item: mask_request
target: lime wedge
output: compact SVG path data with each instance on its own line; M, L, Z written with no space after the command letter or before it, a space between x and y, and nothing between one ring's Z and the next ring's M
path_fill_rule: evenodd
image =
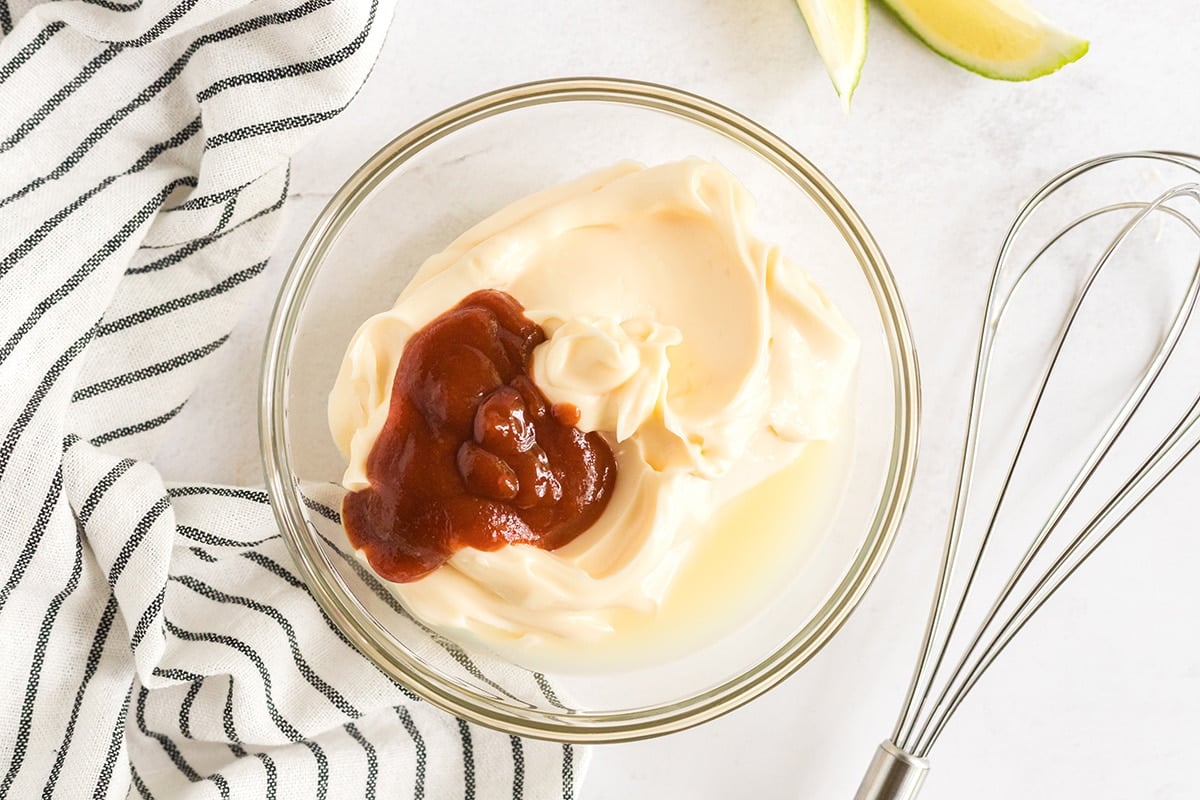
M868 18L866 0L796 0L811 35L844 107L848 110L851 98L859 82L866 55Z
M1060 31L1021 0L883 0L912 32L933 50L954 63L988 78L1013 81L1026 81L1049 74L1082 57L1088 50L1088 42Z

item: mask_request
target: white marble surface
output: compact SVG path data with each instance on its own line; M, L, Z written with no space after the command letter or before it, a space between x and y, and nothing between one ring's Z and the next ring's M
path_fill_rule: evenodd
M925 408L921 467L904 529L882 574L842 633L809 666L769 695L718 721L666 739L598 748L582 800L642 798L850 798L874 746L889 731L910 669L952 484L973 336L990 261L1017 203L1050 174L1082 158L1108 151L1149 147L1200 150L1200 16L1191 0L1130 4L1106 0L1041 0L1042 11L1092 41L1092 53L1060 74L1026 85L995 83L973 76L929 54L878 6L872 5L871 49L852 115L843 116L791 0L600 0L568 2L478 0L455 3L401 3L384 53L356 104L295 159L290 219L255 314L244 322L212 364L212 379L177 419L178 446L160 460L169 479L259 483L255 399L261 340L278 278L311 218L358 163L402 129L455 101L511 83L559 75L603 74L664 82L707 95L760 121L792 142L838 183L874 232L892 265L907 304L922 362ZM1200 641L1194 624L1200 601L1200 531L1188 490L1200 477L1194 463L1050 605L967 703L936 753L926 800L1026 798L1136 798L1173 800L1200 797Z

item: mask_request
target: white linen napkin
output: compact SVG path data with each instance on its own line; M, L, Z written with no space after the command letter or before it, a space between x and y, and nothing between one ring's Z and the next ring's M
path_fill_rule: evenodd
M0 797L329 798L574 797L587 757L581 748L523 740L467 724L416 700L359 655L320 611L295 573L261 490L165 485L152 464L158 446L170 446L171 422L199 381L254 381L258 376L217 374L206 368L248 302L264 295L251 287L269 259L288 192L288 157L320 123L345 110L368 74L384 38L395 0L0 0L0 683Z

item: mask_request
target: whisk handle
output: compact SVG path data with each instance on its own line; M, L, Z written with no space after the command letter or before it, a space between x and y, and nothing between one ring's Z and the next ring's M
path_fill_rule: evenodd
M924 781L929 765L927 760L911 755L887 740L880 745L875 754L853 800L915 800Z

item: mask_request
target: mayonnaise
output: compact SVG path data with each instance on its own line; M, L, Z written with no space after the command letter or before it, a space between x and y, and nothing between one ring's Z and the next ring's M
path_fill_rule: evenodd
M533 352L532 377L549 401L577 406L581 430L601 432L613 447L619 470L614 494L599 521L567 545L553 551L513 544L494 552L460 549L445 565L416 582L388 585L410 610L431 625L465 630L485 639L547 638L592 640L611 634L615 615L625 609L652 614L662 601L701 524L725 501L796 460L805 442L834 436L857 362L858 342L846 322L805 274L753 234L751 197L723 167L696 159L649 168L625 162L523 199L481 222L424 263L392 309L366 320L352 339L329 400L329 422L335 441L349 462L342 482L351 492L367 487L366 459L387 417L394 375L407 337L477 289L492 288L512 294L549 337Z

